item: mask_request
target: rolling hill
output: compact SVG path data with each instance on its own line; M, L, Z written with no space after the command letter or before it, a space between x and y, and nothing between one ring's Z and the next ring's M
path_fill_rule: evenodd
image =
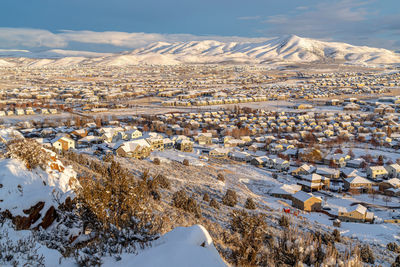
M293 35L273 38L263 42L223 42L212 40L168 43L164 42L158 42L130 51L114 54L99 54L82 51L53 50L37 53L35 60L35 55L31 53L29 60L17 60L10 58L5 58L0 62L0 66L12 66L17 65L36 66L68 66L80 64L87 65L121 66L143 64L159 64L163 65L184 64L212 64L223 63L246 64L267 64L287 62L295 63L306 62L329 62L371 65L376 64L391 64L400 63L400 54L386 49L352 45L344 43L320 41L308 38L303 38Z

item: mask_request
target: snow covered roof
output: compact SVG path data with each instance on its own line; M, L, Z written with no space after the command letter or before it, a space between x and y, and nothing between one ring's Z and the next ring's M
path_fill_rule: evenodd
M366 214L367 210L368 209L360 204L358 204L358 205L350 207L351 208L339 207L338 211L343 213L347 213L355 211L359 212L361 214Z
M314 182L323 180L323 177L321 175L314 173L313 174L307 175L303 175L300 177L304 180L310 181Z
M313 197L318 199L322 201L319 197L315 197L313 194L304 192L305 191L300 191L296 192L296 193L292 195L292 198L299 200L303 202L307 201L308 199L313 198Z
M392 185L396 187L400 187L400 179L398 178L392 178L387 181L387 182Z
M364 178L359 176L354 176L356 177L352 177L345 180L351 184L372 184L372 182Z
M278 186L272 189L269 193L272 194L294 194L299 191L301 190L301 186L296 184L285 184L281 186Z

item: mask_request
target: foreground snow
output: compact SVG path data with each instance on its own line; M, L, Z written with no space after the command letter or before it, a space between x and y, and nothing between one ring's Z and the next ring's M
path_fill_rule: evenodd
M28 170L24 163L16 159L5 159L0 161L0 183L3 187L0 191L0 211L9 210L14 216L19 215L24 216L24 210L28 209L39 202L44 202L46 206L42 209L45 211L51 206L57 206L64 201L68 196L73 197L73 185L77 183L76 177L76 173L71 166L64 167L58 159L50 162L46 170L42 170L38 168L32 171Z
M108 266L112 267L116 265L123 266L160 267L185 267L189 266L194 267L223 266L227 266L221 258L213 244L212 238L204 227L200 225L196 225L189 227L178 227L163 236L152 244L153 246L136 255L128 254L122 255L122 261L116 262L111 259L104 261L104 266Z
M118 262L115 257L107 257L102 259L102 266L119 266L162 267L185 267L189 266L194 267L212 267L227 266L219 255L207 230L202 225L196 225L189 227L178 227L171 231L152 243L150 247L135 254L121 254ZM36 263L41 262L47 267L52 266L78 266L75 262L74 258L63 258L59 251L48 248L37 242L32 242L32 232L28 230L19 231L15 231L9 223L4 223L1 229L0 240L0 246L9 245L17 245L19 240L30 244L30 256L37 255ZM21 250L21 252L13 254L15 261L19 264L32 263L32 258L28 257L27 251ZM2 262L0 257L0 266L12 266L11 262Z

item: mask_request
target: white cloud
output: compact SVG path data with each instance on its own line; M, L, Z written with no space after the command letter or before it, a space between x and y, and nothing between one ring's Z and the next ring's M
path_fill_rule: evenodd
M292 14L279 14L267 17L263 22L269 26L258 30L260 34L271 35L294 34L306 37L322 39L333 39L338 41L351 43L357 45L362 45L383 47L391 49L395 48L395 42L388 37L390 34L394 40L399 38L395 37L400 31L400 16L380 16L376 10L368 9L371 0L366 1L362 0L321 0L315 6L303 7L297 7Z
M133 33L109 31L105 32L63 30L57 33L53 33L47 30L18 28L0 28L0 48L15 49L50 48L64 48L68 49L73 43L74 49L79 49L79 43L87 49L92 47L94 48L102 45L105 50L104 46L117 48L121 50L127 50L145 46L152 43L160 41L165 42L176 42L189 41L206 40L211 39L226 42L232 41L245 42L261 42L269 39L267 38L252 38L232 36L199 36L188 34L169 34L147 33Z
M257 20L261 19L261 16L257 16L259 15L255 16L244 16L236 18L239 20Z
M0 47L5 48L12 48L27 47L34 48L39 47L58 48L62 48L67 46L68 42L62 37L50 32L50 31L38 29L14 28L0 28Z

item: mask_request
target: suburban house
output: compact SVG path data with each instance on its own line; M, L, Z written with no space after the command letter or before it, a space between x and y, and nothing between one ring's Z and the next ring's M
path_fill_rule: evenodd
M378 180L384 178L388 176L388 173L385 167L381 166L371 166L366 169L367 178L374 179L374 180Z
M83 138L87 136L88 134L87 130L85 129L77 129L79 130L75 130L70 133L70 134L75 136L79 138Z
M146 138L146 140L150 145L152 150L164 150L164 145L163 138L159 136L152 136L148 138Z
M270 159L270 167L271 167L279 171L286 171L288 170L290 165L289 162L289 161L279 158L274 158L276 159Z
M127 140L131 140L136 139L142 137L142 132L136 129L132 129L130 130L129 130L125 132L126 136L126 138Z
M163 141L164 149L173 149L174 147L174 141L168 138L164 138Z
M209 152L209 157L212 158L226 159L230 150L226 148L221 148L219 147L214 149Z
M359 204L350 208L340 207L338 211L338 217L341 221L350 222L372 222L374 218L374 214L370 212L367 211L367 208Z
M292 184L283 184L282 186L278 186L271 190L269 193L271 196L279 198L287 199L291 200L292 199L292 195L300 191L301 190L301 186L300 185Z
M252 157L249 153L245 152L236 151L232 151L228 153L228 157L233 160L241 162L250 162L252 158Z
M260 167L266 166L268 164L269 158L270 157L265 156L261 156L259 157L253 157L253 158L250 163L255 166Z
M346 164L347 167L356 168L361 168L362 164L363 164L364 160L360 158L355 158L357 159L352 159L347 161Z
M312 174L300 176L301 181L300 181L296 183L301 186L303 191L311 192L312 191L317 191L321 190L325 188L329 188L330 184L330 179L328 178L315 173Z
M394 164L392 164L385 166L385 170L386 169L388 173L388 177L391 178L400 177L400 165L396 163Z
M176 148L181 151L184 152L192 152L193 150L193 142L189 140L185 139L180 139L176 141Z
M379 190L383 192L387 195L394 196L399 196L400 194L400 179L398 178L392 178L388 180L380 183L379 184Z
M298 168L292 171L291 174L294 176L307 175L313 173L316 169L313 165L305 164L303 164Z
M349 155L339 154L334 154L332 155L328 155L324 157L324 163L327 165L332 165L340 167L342 167L346 166L346 160L349 160L350 158L350 156Z
M68 137L64 136L60 137L58 137L51 142L53 147L54 147L57 149L64 151L66 151L70 149L74 149L75 147L75 141L72 139Z
M143 139L137 139L139 140L135 140L122 143L116 150L116 152L118 156L127 157L131 157L139 159L141 159L145 158L149 156L151 152L151 146Z
M195 138L195 139L198 143L200 145L208 145L212 144L212 133L199 133Z
M331 179L339 179L340 177L340 171L335 169L324 167L320 167L322 168L317 168L316 173L323 176L327 177Z
M317 211L321 209L322 203L322 199L318 197L316 197L310 193L307 193L303 191L299 191L292 195L292 206L299 209L306 211Z
M359 176L354 176L356 177L352 177L345 179L344 180L344 189L355 193L366 193L371 190L374 183L370 181L369 180Z

